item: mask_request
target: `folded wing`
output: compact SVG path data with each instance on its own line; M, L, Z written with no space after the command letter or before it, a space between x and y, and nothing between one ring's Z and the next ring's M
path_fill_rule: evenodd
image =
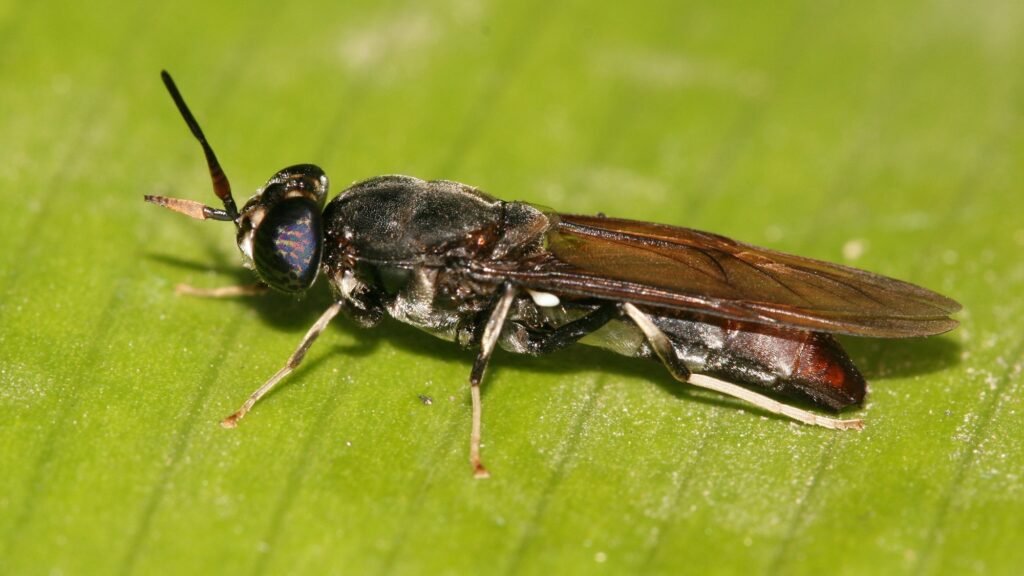
M509 270L489 269L488 274L507 276L526 287L543 291L633 302L663 308L700 312L746 321L785 325L809 330L879 337L923 336L945 332L959 324L948 316L961 308L957 302L921 287L870 272L748 245L721 236L690 229L621 219L560 214L551 216L558 221L546 234L548 253L543 259Z

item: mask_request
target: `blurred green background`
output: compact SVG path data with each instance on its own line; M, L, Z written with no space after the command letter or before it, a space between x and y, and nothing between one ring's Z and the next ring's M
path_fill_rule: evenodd
M0 572L7 574L542 573L1012 574L1024 567L1024 460L1021 334L1024 280L1024 4L1015 1L721 2L704 5L667 1L612 3L471 0L228 4L185 1L170 3L0 2L0 550ZM209 287L245 282L230 225L197 222L142 203L145 192L213 201L201 156L158 79L160 68L172 70L243 200L278 168L301 161L320 164L338 192L351 182L387 172L464 181L504 198L712 230L754 243L857 266L920 283L963 301L962 328L942 337L915 341L843 340L872 383L863 433L835 433L764 417L708 394L683 390L658 366L577 348L536 360L497 352L485 385L484 456L494 478L474 482L467 463L470 354L394 322L366 332L340 320L317 343L300 369L234 432L216 425L281 364L328 301L324 287L299 302L283 298L208 300L174 296L178 281Z

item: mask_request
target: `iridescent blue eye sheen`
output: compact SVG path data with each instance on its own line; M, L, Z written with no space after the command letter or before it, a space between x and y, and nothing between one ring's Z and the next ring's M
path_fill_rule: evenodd
M316 278L321 259L322 237L322 224L319 205L304 196L282 200L270 209L255 231L253 246L253 259L256 271L264 282L274 289L285 292L300 292L309 288Z

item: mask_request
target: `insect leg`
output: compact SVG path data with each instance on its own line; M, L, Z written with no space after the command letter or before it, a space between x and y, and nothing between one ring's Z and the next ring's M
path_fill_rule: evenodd
M175 294L211 298L222 298L240 296L256 296L265 294L269 291L269 287L261 282L253 284L247 285L226 286L214 288L200 288L185 284L177 284L175 287Z
M481 411L480 385L489 360L500 335L509 310L516 295L516 289L510 285L506 285L500 298L495 305L485 326L481 340L481 347L473 366L470 377L472 405L472 424L470 448L470 454L471 464L476 478L489 478L489 473L483 465L480 456L481 430Z
M584 316L548 332L526 331L525 348L524 352L531 355L541 355L551 353L566 347L578 341L589 334L598 330L614 318L618 317L620 313L618 305L613 303L606 303Z
M240 419L244 417L252 408L256 402L265 395L281 380L300 364L312 344L329 323L340 311L343 303L339 301L331 305L321 316L308 331L298 347L289 358L286 364L259 388L251 394L239 410L223 420L220 424L226 428L234 428Z
M859 419L844 420L821 416L780 402L737 385L701 374L692 374L685 366L676 347L660 328L644 313L630 303L625 303L621 305L622 311L633 320L643 333L650 345L674 378L682 382L708 389L742 400L772 413L779 414L803 423L834 429L863 429L863 421Z

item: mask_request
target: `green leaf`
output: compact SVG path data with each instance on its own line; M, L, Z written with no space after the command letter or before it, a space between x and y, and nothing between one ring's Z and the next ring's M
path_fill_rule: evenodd
M0 574L544 573L1011 574L1024 565L1024 465L1021 319L1024 315L1024 194L1024 5L1012 2L719 3L693 7L665 0L616 4L521 2L201 3L0 3L0 243ZM298 302L279 296L209 300L174 295L176 282L212 287L246 282L229 225L193 221L143 203L142 194L166 194L214 203L203 161L158 79L162 67L173 73L243 199L277 169L300 161L321 164L339 192L351 182L386 172L463 181L507 199L707 229L769 247L863 267L928 286L964 302L960 329L924 341L843 340L872 383L861 434L797 426L675 383L659 366L578 347L539 359L496 353L484 389L484 458L494 477L474 481L468 465L470 354L393 321L369 332L339 320L318 340L302 366L234 431L216 424L281 365L329 301L325 286Z

